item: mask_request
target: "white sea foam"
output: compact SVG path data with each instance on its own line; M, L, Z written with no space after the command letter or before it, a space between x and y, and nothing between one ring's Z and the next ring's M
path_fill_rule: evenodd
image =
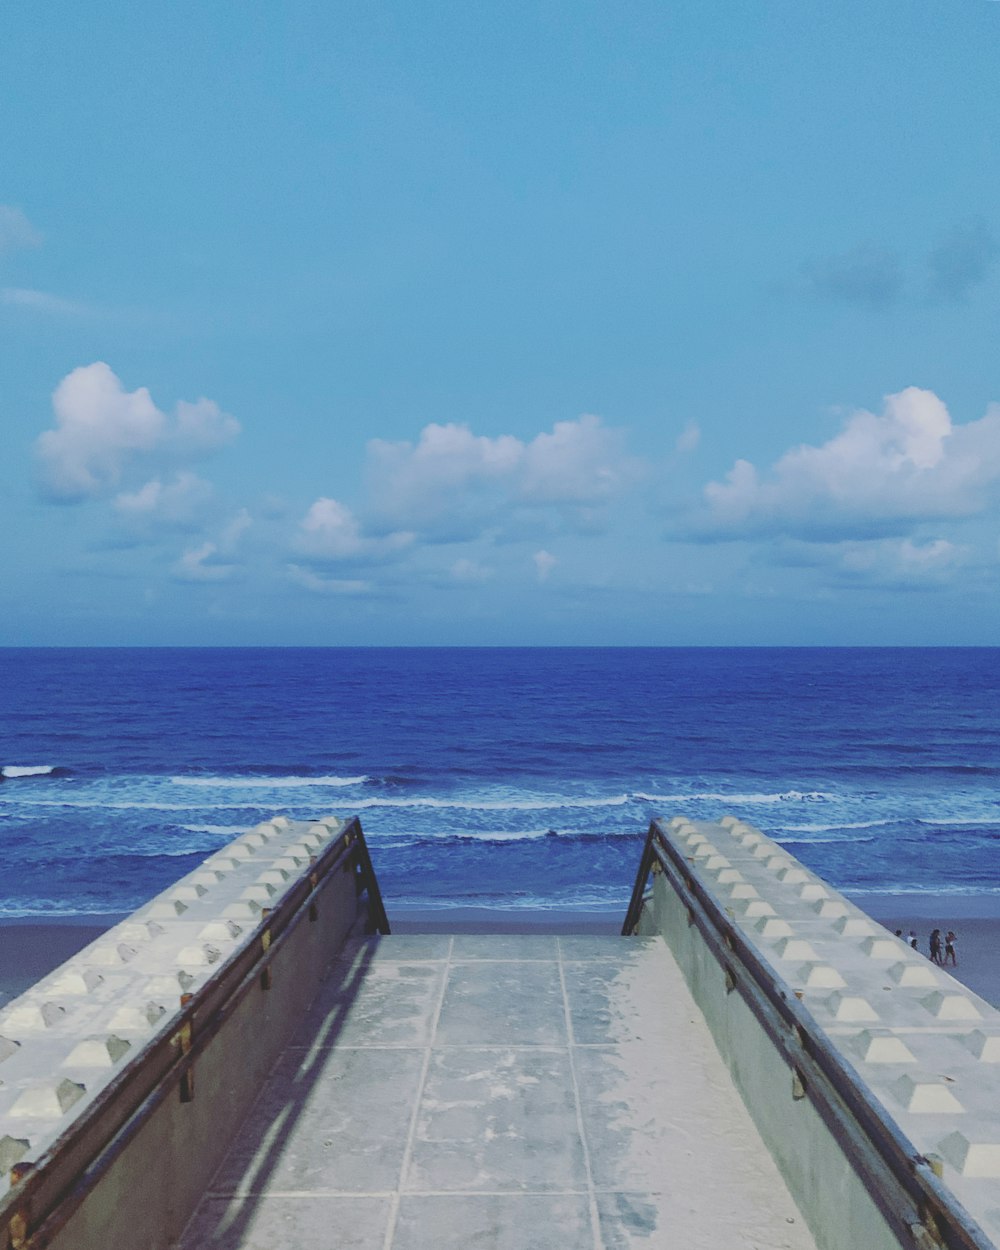
M628 793L614 796L593 798L562 796L541 797L530 799L481 800L472 798L464 799L442 799L427 797L401 798L367 798L351 802L350 807L355 810L378 808L424 808L487 811L519 811L614 807L625 806L630 800Z
M876 828L898 823L898 820L886 819L877 820L823 824L794 824L782 825L780 828L782 832L818 833L831 832L839 830L855 830Z
M236 837L248 832L248 825L217 825L213 824L193 825L180 825L185 832L210 834L214 836Z
M956 884L938 884L894 883L877 886L861 886L847 885L840 888L849 898L858 895L918 895L927 894L933 896L941 895L958 896L1000 895L1000 885L991 886Z
M333 776L303 777L299 776L271 777L226 777L200 776L196 777L176 776L170 778L171 784L198 787L245 789L250 788L295 788L317 786L344 788L363 784L369 780L365 774L351 777Z
M939 818L921 817L915 817L916 823L932 827L955 826L1000 825L1000 817L992 814L987 816L971 816L967 817L945 816Z
M817 802L834 801L839 797L831 793L818 791L804 792L792 790L778 793L725 793L703 792L668 794L656 794L644 792L636 792L633 797L638 800L646 802L667 802L710 801L738 804L774 804L788 802Z
M12 765L3 767L0 772L4 777L10 779L49 775L55 771L55 766L16 766Z
M781 844L804 845L816 845L829 844L844 845L868 843L876 842L876 838L872 835L839 837L807 836L789 837L772 834L774 840Z
M159 801L117 800L96 799L18 799L18 806L23 807L59 807L104 810L194 811L205 811L212 810L229 811L239 809L270 812L272 807L236 801L227 803L170 803Z

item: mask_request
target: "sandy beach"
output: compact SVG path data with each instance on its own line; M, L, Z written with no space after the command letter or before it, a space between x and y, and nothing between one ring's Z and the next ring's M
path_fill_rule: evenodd
M856 896L851 900L891 931L917 932L921 954L928 955L928 936L934 927L956 931L958 965L946 971L995 1006L1000 1007L1000 897L989 895L871 894ZM61 917L44 923L32 918L0 920L0 1007L32 985L123 918L121 914ZM624 911L502 911L476 908L424 909L394 907L387 901L393 932L612 934L620 932Z

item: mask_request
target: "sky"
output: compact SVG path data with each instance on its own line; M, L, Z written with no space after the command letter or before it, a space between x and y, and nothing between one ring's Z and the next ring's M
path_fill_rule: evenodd
M733 0L264 3L52 3L8 7L0 21L0 645L992 645L1000 640L1000 7L996 0Z

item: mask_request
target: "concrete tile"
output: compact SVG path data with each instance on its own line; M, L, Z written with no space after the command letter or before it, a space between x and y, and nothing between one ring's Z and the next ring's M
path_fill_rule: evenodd
M664 947L665 943L660 936L642 937L633 936L627 937L580 934L562 936L558 939L561 957L565 961L616 958L623 960L638 958L643 952Z
M678 1239L676 1225L672 1224L670 1211L666 1209L660 1195L628 1193L597 1194L596 1198L601 1243L605 1250L674 1250L682 1244Z
M397 935L372 935L348 941L337 955L335 962L363 960L369 962L376 960L401 960L410 962L420 960L447 960L452 939L448 934L401 934Z
M554 960L558 958L558 940L555 935L487 934L460 934L453 937L452 960L508 960Z
M436 1045L508 1044L513 1045L567 1045L567 1037L562 990L557 963L535 962L478 962L451 965L435 1041Z
M382 1250L390 1207L389 1198L297 1197L208 1198L203 1201L187 1229L178 1250L272 1250L276 1247L317 1247L336 1246L345 1250Z
M384 1049L317 1050L311 1052L289 1051L280 1062L242 1128L209 1190L214 1194L273 1190L371 1192L396 1190L424 1056L423 1050Z
M615 1047L583 1047L573 1050L594 1187L604 1192L598 1205L607 1246L615 1250L683 1246L687 1250L756 1250L761 1246L785 1250L816 1250L806 1226L714 1048L690 1045L672 1055L639 1042ZM653 1218L652 1208L660 1203L668 1214L669 1242ZM630 1195L614 1201L607 1193Z
M570 1194L546 1195L514 1193L502 1196L494 1195L403 1196L392 1250L493 1250L552 1250L556 1247L576 1248L594 1245L587 1195Z
M416 1138L404 1188L406 1192L432 1191L565 1190L585 1188L586 1182L568 1051L559 1049L471 1048L433 1051L419 1112Z
M622 960L611 958L563 963L563 969L574 1042L582 1045L642 1041L662 1044L669 1038L675 1006L663 990L660 965L660 951L654 949Z
M343 976L331 976L321 987L291 1044L298 1047L376 1045L429 1045L446 969L445 963L378 961L367 967L361 977L351 975L347 963L336 966Z
M637 1042L613 1046L573 1048L579 1087L581 1108L595 1186L602 1189L656 1192L665 1185L665 1160L670 1159L670 1185L682 1188L700 1185L707 1158L721 1170L725 1135L733 1131L732 1106L727 1098L720 1107L716 1091L694 1054L673 1057L668 1052ZM678 1139L685 1141L685 1150L677 1150ZM742 1130L745 1121L737 1118L736 1127Z

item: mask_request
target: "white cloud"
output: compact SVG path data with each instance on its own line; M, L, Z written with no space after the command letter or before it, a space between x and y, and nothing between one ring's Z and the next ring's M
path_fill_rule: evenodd
M42 241L42 235L33 225L21 209L10 205L0 204L0 253L17 248L26 248L39 246Z
M213 496L213 488L209 483L190 472L182 472L166 482L159 478L151 479L134 492L122 492L114 498L114 509L126 520L144 525L188 526L197 519Z
M339 561L390 557L412 545L413 533L397 531L384 537L369 537L364 534L360 523L349 507L332 498L321 497L312 504L300 524L295 546L301 554L323 561Z
M367 479L375 515L383 525L415 531L430 539L453 540L475 536L488 528L510 524L512 513L524 509L554 508L572 523L592 528L595 508L606 503L635 472L635 465L624 457L620 434L603 426L598 417L586 415L574 421L557 422L551 433L541 433L527 443L509 434L494 438L473 434L467 426L431 424L424 428L416 443L373 440L369 443Z
M129 393L106 363L99 362L73 370L59 384L52 397L57 427L44 432L36 442L45 493L58 500L74 502L115 491L128 471L153 463L182 463L202 456L236 437L240 425L210 400L178 404L174 420L158 409L144 386Z
M839 434L820 446L804 445L789 450L763 474L747 460L738 460L723 481L706 485L703 508L685 524L690 537L734 539L784 535L817 542L904 534L920 520L969 517L986 509L1000 484L1000 406L992 404L982 419L956 426L942 401L931 392L913 387L887 397L880 415L861 410L850 415Z
M321 577L311 570L290 563L287 568L289 579L296 584L316 594L343 596L365 595L372 591L372 583L361 579L340 579Z
M878 542L845 544L839 563L845 572L865 576L875 575L879 581L884 582L888 576L913 581L925 581L950 571L964 559L964 550L946 539L933 539L918 543L908 538L901 540L886 540Z
M482 583L490 579L493 575L493 570L475 560L463 557L458 559L451 565L450 572L451 576L455 581L468 584Z
M692 421L687 423L675 442L675 451L679 454L687 454L692 452L698 447L701 437L700 426Z
M219 538L219 546L223 551L230 552L237 547L244 534L253 524L253 518L247 509L243 508L231 519L223 529Z
M558 561L558 559L545 550L539 550L533 555L532 559L535 566L536 576L539 583L545 583L549 578Z
M62 316L86 316L92 311L84 304L45 292L28 288L3 287L0 291L0 302L6 306L21 308L40 313Z
M209 541L185 552L171 569L176 580L195 582L215 582L227 580L236 572L237 565L218 561L218 548L216 544Z

